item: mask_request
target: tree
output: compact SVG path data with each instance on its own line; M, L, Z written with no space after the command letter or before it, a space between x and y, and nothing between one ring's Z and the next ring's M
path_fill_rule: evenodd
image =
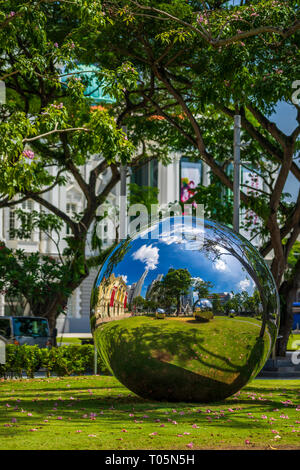
M199 299L203 298L207 298L207 297L209 294L209 288L210 290L213 286L213 284L209 281L205 281L201 279L197 279L194 284L193 287L194 292L196 293L198 298L197 299L194 304L195 305L198 301Z
M191 275L187 269L176 269L170 268L167 274L162 278L161 284L163 291L166 291L166 294L170 296L175 298L177 303L177 316L182 313L181 308L182 308L181 301L181 296L188 294L192 281Z
M1 283L5 290L12 288L7 285L17 265L25 282L19 283L18 295L26 297L33 315L37 312L48 319L52 332L58 315L66 307L69 295L87 277L92 266L98 266L103 257L102 245L97 233L97 226L104 219L100 211L110 192L120 179L119 165L135 166L160 156L160 151L156 150L154 156L145 145L144 151L133 156L135 149L118 123L118 111L113 112L107 107L93 106L93 101L84 95L86 87L90 82L92 75L88 69L84 75L75 68L78 55L83 49L80 40L84 31L94 32L105 21L95 2L88 4L84 1L68 2L41 1L28 3L10 0L6 2L1 13L3 20L0 26L0 38L4 52L0 59L0 79L5 80L7 99L0 107L0 207L14 208L27 199L37 202L46 213L56 217L69 231L64 239L67 246L56 258L56 266L52 268L52 262L43 257L31 256L27 259L24 253L5 250L5 267L12 269L9 276L2 270ZM64 185L71 177L81 191L83 201L81 209L76 214L68 214L56 206L46 195L55 187ZM114 71L119 76L111 81L111 93L117 96L122 86L133 87L137 76L130 64L125 63ZM42 221L37 213L35 223L39 230L51 232L50 225L41 227ZM23 224L31 225L30 214L22 218ZM34 283L38 284L36 300L32 294ZM105 172L106 177L99 181ZM87 172L82 171L85 164ZM25 290L26 283L31 283Z
M300 180L300 170L295 159L300 131L299 104L295 101L290 77L296 77L299 72L299 63L293 59L297 53L299 41L299 21L297 17L297 2L258 1L254 3L242 2L237 6L224 1L200 2L187 2L179 0L168 4L157 2L129 2L111 1L106 4L105 13L111 17L111 23L98 32L96 43L101 54L94 55L101 63L111 68L125 58L130 59L139 71L139 87L134 90L124 90L125 106L122 117L133 131L137 126L137 120L158 115L161 126L160 138L164 138L168 129L174 149L182 148L183 139L188 152L203 160L218 181L229 190L233 189L232 175L227 171L232 159L232 152L225 143L225 151L221 152L222 140L216 146L217 134L208 135L207 117L213 116L214 121L227 122L228 129L232 129L233 117L238 112L241 116L244 141L251 143L252 151L245 155L243 165L248 166L265 182L265 188L250 192L245 183L241 196L241 203L258 218L257 232L262 236L261 252L264 257L273 250L274 256L271 268L277 287L280 291L289 253L300 232L300 195L295 203L287 202L283 189L290 173ZM290 135L284 133L272 121L271 114L276 103L282 99L295 106L299 123ZM284 355L284 345L289 334L292 312L290 299L285 314L287 322L283 321L280 332L283 337L278 352ZM298 266L294 276L297 280L300 276ZM105 48L109 38L109 51Z
M213 313L221 313L223 309L220 298L220 295L215 293L213 294L212 295L212 305Z
M133 306L139 311L143 311L143 310L145 307L145 300L142 296L138 296L134 298L132 302Z

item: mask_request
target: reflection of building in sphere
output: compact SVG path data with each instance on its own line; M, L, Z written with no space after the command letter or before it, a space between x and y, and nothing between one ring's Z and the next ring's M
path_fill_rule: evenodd
M185 295L182 296L181 299L183 310L186 313L184 314L189 314L193 312L193 303L194 305L193 296L193 288L192 285L189 289L189 292Z
M116 277L112 273L108 279L103 278L103 279L98 289L98 301L95 308L96 323L107 317L121 317L125 315L126 311L128 293L126 284L122 276Z
M131 304L134 297L135 287L136 287L136 283L133 283L128 289L128 302L129 306Z
M221 304L225 304L224 303L232 298L232 294L227 292L221 292L223 293L219 293L215 294L217 295L219 299ZM215 297L211 294L210 294L206 296L208 300L211 300Z
M132 300L136 297L140 296L141 294L142 288L146 277L148 273L148 269L146 269L142 275L141 277L136 284L132 299Z
M146 295L146 299L147 297L148 299L151 294L156 283L161 281L163 278L163 274L159 274L149 285L147 289Z

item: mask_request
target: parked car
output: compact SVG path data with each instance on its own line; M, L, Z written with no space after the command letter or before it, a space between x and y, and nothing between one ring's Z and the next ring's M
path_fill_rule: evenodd
M26 345L37 345L42 348L52 346L52 339L50 335L49 325L47 319L40 317L30 317L4 316L0 318L0 335L6 339L8 344Z

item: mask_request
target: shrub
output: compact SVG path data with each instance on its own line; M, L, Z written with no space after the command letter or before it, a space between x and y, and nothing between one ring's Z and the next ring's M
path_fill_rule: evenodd
M196 321L203 322L207 322L211 320L214 316L212 311L206 310L208 311L199 311L195 312L194 316Z
M49 378L52 373L59 376L81 375L85 373L89 373L93 372L94 364L94 345L83 345L79 346L75 345L64 346L56 348L40 348L36 346L8 344L6 347L6 363L0 366L0 377L8 378L8 376L13 377L17 376L21 378L24 371L29 378L34 378L35 373L41 369L46 369L46 374ZM107 374L109 372L99 354L97 355L97 369L99 373Z
M165 319L165 316L167 316L163 313L156 313L155 318L158 319Z

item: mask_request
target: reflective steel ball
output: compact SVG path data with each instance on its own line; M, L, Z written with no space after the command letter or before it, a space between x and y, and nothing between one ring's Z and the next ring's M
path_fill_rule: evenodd
M212 221L189 217L173 217L158 222L120 243L106 260L97 275L91 298L91 327L98 350L109 369L122 384L141 397L155 400L191 402L209 402L222 400L236 393L259 373L269 356L275 343L279 325L279 303L275 283L267 265L256 249L244 238L230 229Z

